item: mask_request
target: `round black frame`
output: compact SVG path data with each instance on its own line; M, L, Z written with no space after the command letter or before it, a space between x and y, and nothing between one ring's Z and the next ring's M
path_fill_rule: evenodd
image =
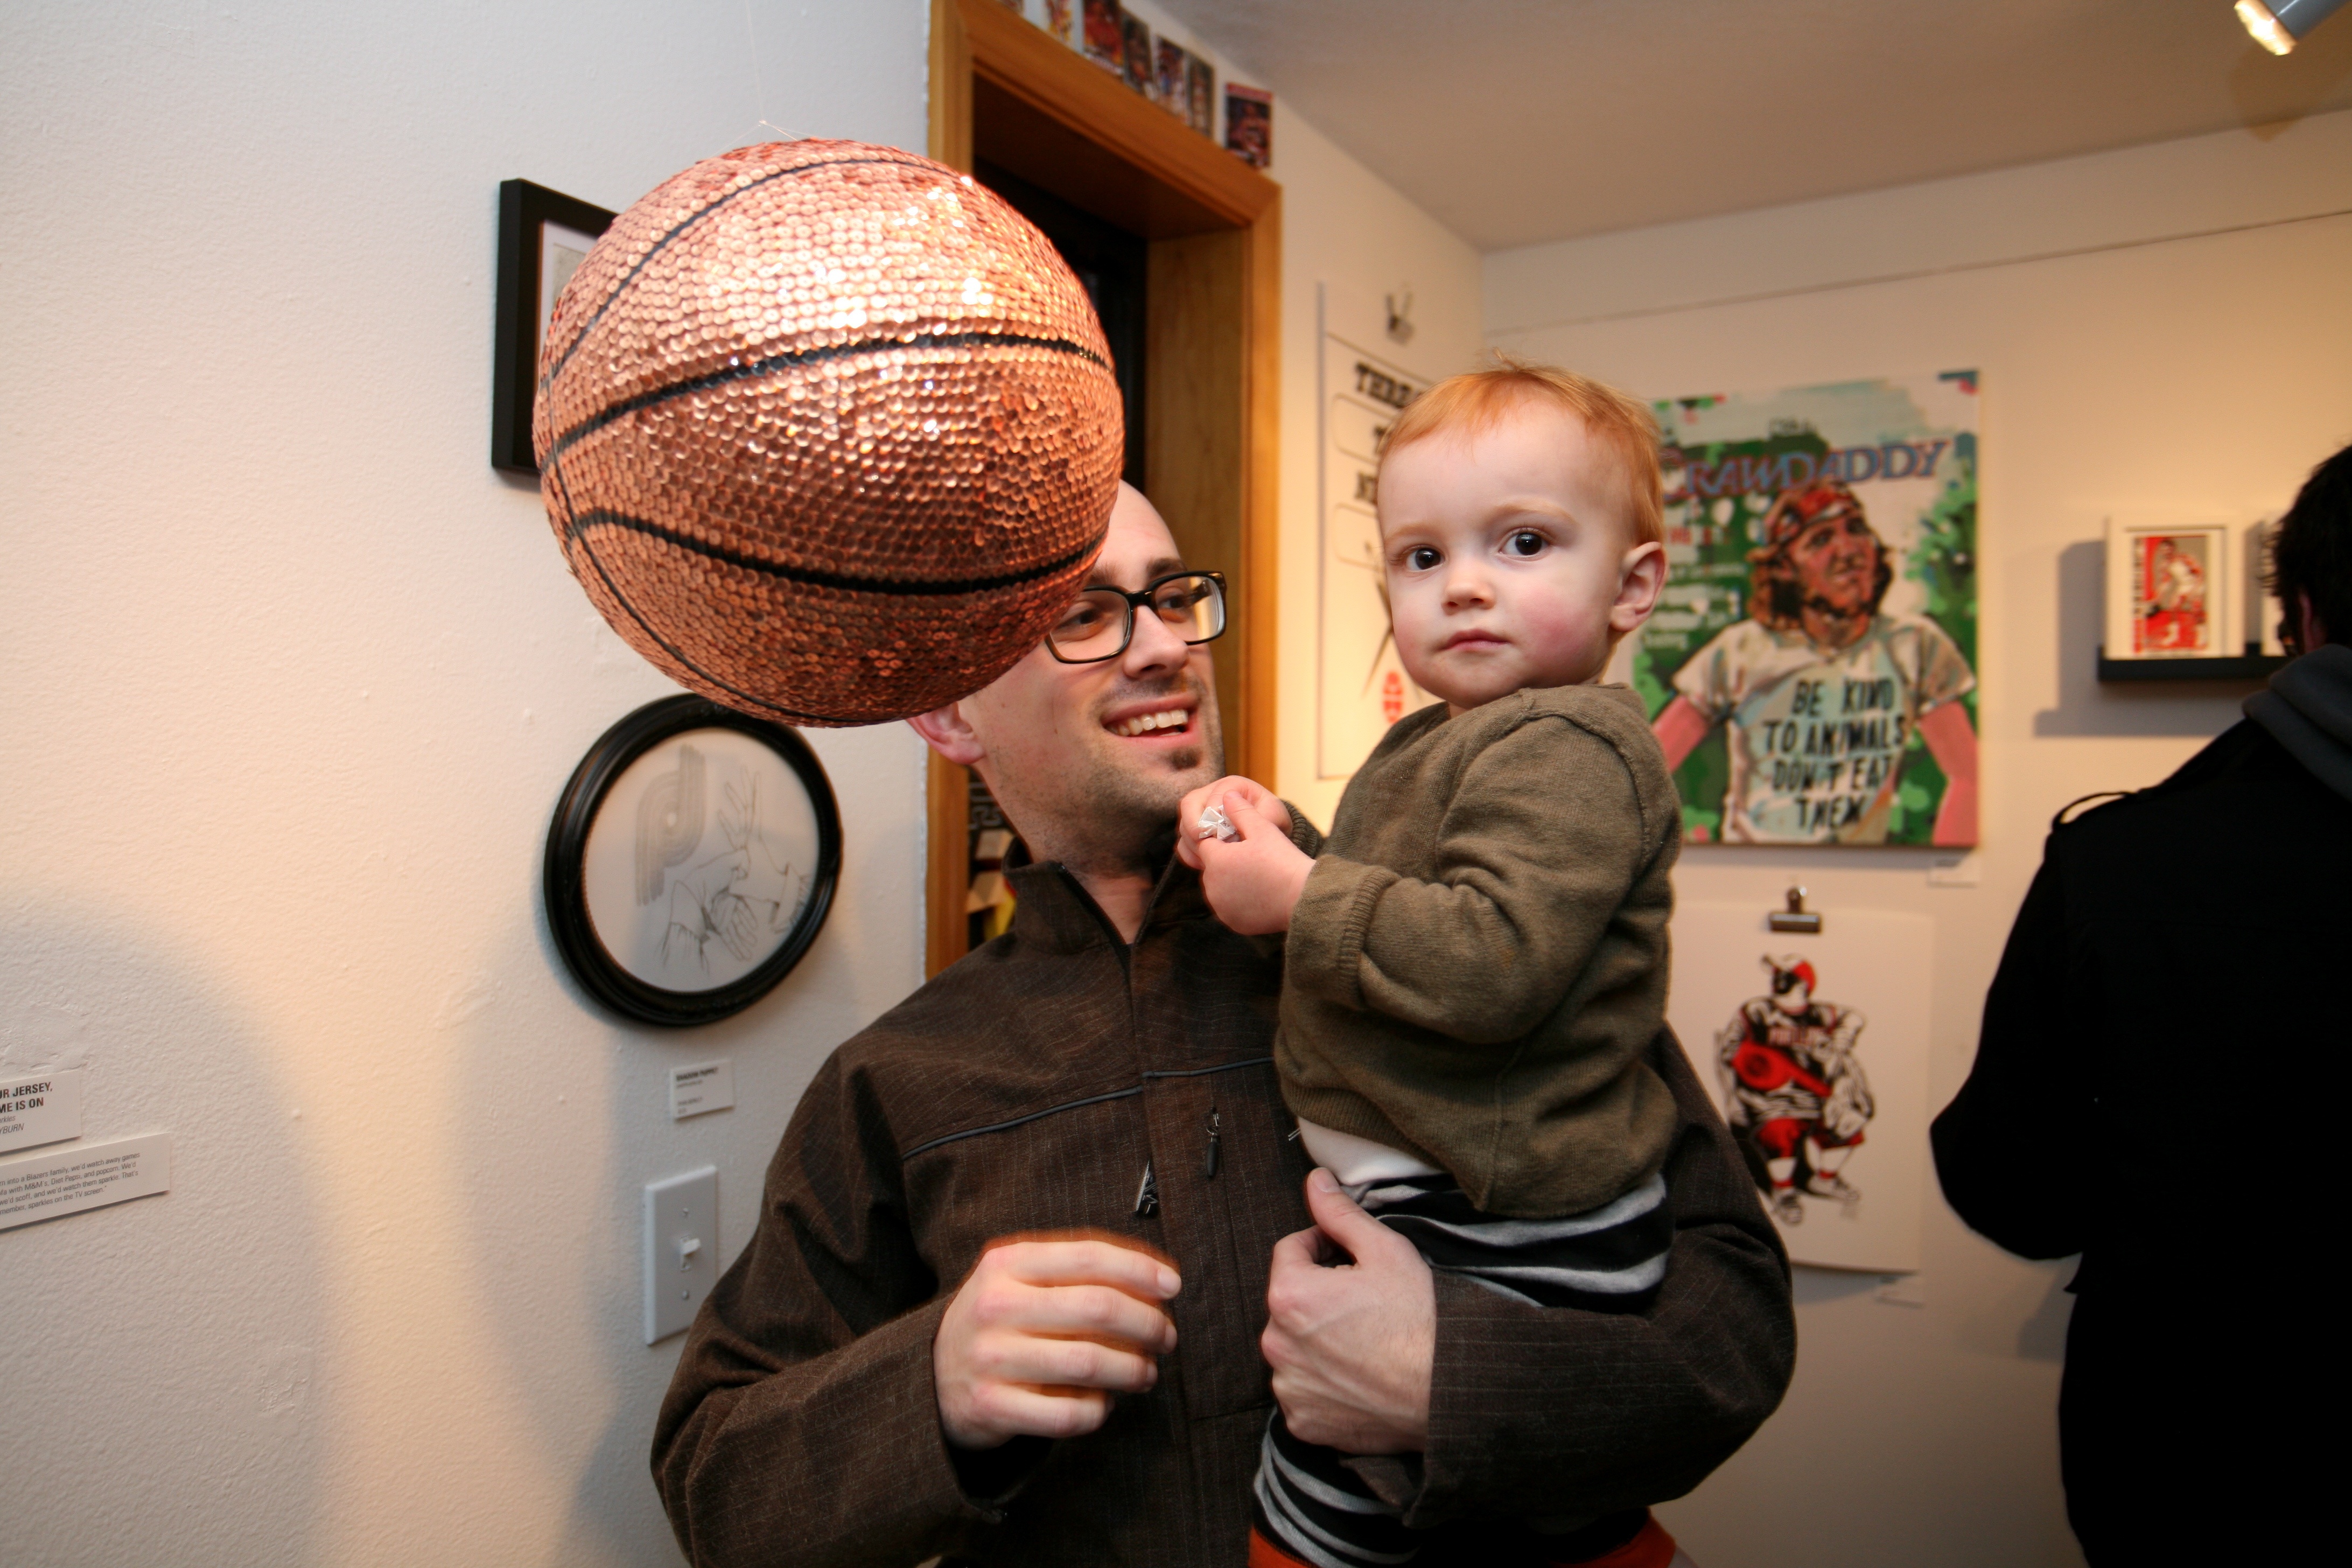
M797 731L694 696L683 695L656 700L627 714L601 735L578 765L559 798L547 836L541 893L554 942L572 975L598 1001L631 1020L669 1028L712 1023L745 1009L778 984L803 956L828 917L839 875L842 832L835 796L822 764ZM761 742L789 765L810 798L817 826L818 848L808 902L779 948L751 973L724 986L696 992L675 991L641 982L613 959L596 935L585 901L583 864L587 838L613 784L632 763L667 740L688 731L716 728L733 730Z

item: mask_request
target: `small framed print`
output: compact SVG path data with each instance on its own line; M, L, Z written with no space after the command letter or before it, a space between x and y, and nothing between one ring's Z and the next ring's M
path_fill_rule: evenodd
M499 227L493 402L492 465L504 471L536 477L539 471L532 447L531 428L539 353L556 298L593 244L614 220L615 214L519 178L499 185Z
M2110 521L2106 548L2106 603L2104 655L2108 660L2237 658L2243 655L2235 556L2241 549L2228 525L2173 526L2121 523Z
M837 805L822 765L796 731L690 696L678 696L638 708L607 731L583 759L559 800L547 839L542 893L557 948L572 975L601 1003L635 1021L667 1026L703 1025L741 1011L774 987L803 956L825 921L838 878L841 838Z

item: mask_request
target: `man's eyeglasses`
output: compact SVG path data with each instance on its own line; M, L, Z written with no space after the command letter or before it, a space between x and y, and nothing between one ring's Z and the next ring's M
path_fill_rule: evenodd
M1076 664L1111 659L1122 654L1131 643L1137 607L1150 608L1188 645L1198 645L1220 637L1226 627L1225 584L1221 573L1184 572L1161 576L1135 593L1107 586L1091 587L1079 595L1048 633L1045 646L1055 660Z

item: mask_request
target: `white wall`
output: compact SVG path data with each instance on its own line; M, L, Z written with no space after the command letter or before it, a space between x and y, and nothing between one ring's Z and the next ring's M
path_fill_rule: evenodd
M2352 436L2352 113L2251 133L2226 134L1846 198L1496 254L1486 258L1486 313L1491 340L1659 397L1976 366L1983 373L1981 495L1983 878L1977 889L1928 889L1924 852L1691 849L1681 861L1680 896L1775 904L1781 887L1801 878L1832 916L1840 905L1918 910L1937 920L1932 1053L1933 1104L1946 1104L1971 1062L1981 998L2053 811L2079 795L2154 783L2237 718L2238 689L2100 689L2090 677L2099 609L2097 540L2109 510L2159 508L2233 519L2284 506L2312 465ZM1800 1269L1801 1365L1790 1401L1759 1437L1666 1519L1708 1568L1842 1568L2077 1563L2056 1479L2054 1408L2071 1268L2009 1258L1931 1199L1916 1307L1877 1300L1874 1279Z
M1279 666L1276 789L1328 827L1346 781L1316 778L1320 454L1318 285L1328 286L1335 298L1377 310L1386 297L1408 287L1412 297L1410 363L1439 375L1472 367L1482 351L1480 258L1473 248L1284 106L1277 81L1275 126L1276 172L1284 187L1283 239Z
M921 755L904 730L814 732L847 824L844 884L830 926L794 976L738 1020L677 1035L615 1025L562 977L538 910L541 835L559 788L604 727L670 688L603 630L562 565L534 493L488 467L497 182L518 174L613 208L769 121L802 132L924 146L925 0L790 6L738 0L374 6L16 2L0 14L0 361L1 713L0 1061L88 1067L88 1134L175 1133L171 1194L1 1234L0 1441L11 1501L0 1553L14 1568L70 1563L655 1563L677 1560L645 1467L652 1418L678 1345L640 1343L638 1185L709 1161L720 1166L723 1256L749 1237L761 1173L802 1084L826 1050L920 979ZM673 1126L660 1087L666 1066L725 1055L737 1064L740 1109Z
M825 1052L920 978L921 755L903 730L812 732L843 803L848 839L842 892L825 935L780 991L736 1021L677 1035L615 1024L563 977L537 905L542 833L558 790L599 731L669 688L603 629L563 570L533 491L487 466L497 181L517 175L616 208L689 161L778 128L924 145L924 0L831 5L545 5L377 14L300 7L16 5L0 19L0 205L12 309L0 322L0 519L11 607L0 674L0 784L20 805L0 826L0 1067L86 1067L88 1137L174 1132L169 1194L0 1234L11 1331L0 1347L11 1563L651 1563L675 1560L644 1459L677 1342L638 1343L639 1184L709 1161L721 1168L721 1259L749 1237L761 1172L802 1085ZM1316 282L1329 278L1370 297L1412 282L1423 331L1465 361L1478 343L1476 256L1279 107L1276 172L1286 185L1284 473L1286 611L1313 605ZM740 1108L680 1125L667 1121L660 1077L669 1065L725 1055L736 1061ZM1286 743L1311 706L1311 635L1285 661Z

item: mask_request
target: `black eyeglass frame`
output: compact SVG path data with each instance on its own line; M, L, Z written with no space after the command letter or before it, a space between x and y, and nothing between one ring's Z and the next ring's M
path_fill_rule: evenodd
M1131 644L1138 608L1149 606L1155 590L1170 582L1189 578L1205 578L1214 585L1219 600L1221 621L1218 630L1204 638L1185 640L1187 647L1200 646L1222 637L1230 626L1229 587L1223 573L1209 570L1187 569L1164 574L1147 583L1142 589L1131 592L1101 584L1084 589L1081 594L1114 594L1126 602L1122 636L1116 648L1105 654L1081 658L1067 658L1059 652L1050 634L1044 640L1047 651L1058 662L1075 665L1104 661L1120 657Z

